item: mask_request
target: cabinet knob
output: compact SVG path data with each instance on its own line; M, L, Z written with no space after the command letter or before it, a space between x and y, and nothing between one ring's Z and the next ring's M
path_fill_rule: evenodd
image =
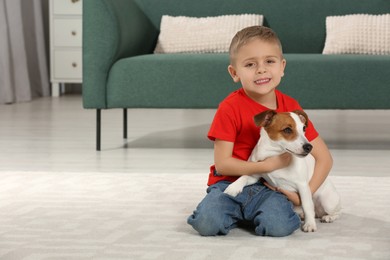
M73 36L76 36L77 32L73 30L71 33Z
M80 1L78 0L71 0L72 3L76 3Z
M73 62L72 65L73 68L76 68L77 67L77 63L75 62Z

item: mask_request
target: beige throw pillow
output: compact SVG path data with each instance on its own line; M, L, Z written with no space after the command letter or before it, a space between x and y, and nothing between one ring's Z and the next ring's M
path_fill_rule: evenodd
M356 15L332 16L326 18L326 40L323 52L323 54L361 54L384 55L390 55L390 14L379 15L357 14Z
M263 16L254 14L244 14L240 15L228 15L213 17L201 17L203 18L180 16L175 17L166 15L162 17L160 29L160 33L155 51L155 53L219 53L228 52L229 46L232 38L238 31L246 27L256 25L262 25L263 21Z

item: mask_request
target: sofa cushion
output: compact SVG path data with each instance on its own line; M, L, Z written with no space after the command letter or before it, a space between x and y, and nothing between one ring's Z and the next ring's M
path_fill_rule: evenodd
M123 59L114 64L109 75L107 89L107 107L119 107L156 108L209 108L216 107L221 100L229 93L240 86L234 84L227 71L227 67L229 63L229 59L227 54L150 54Z
M263 21L263 16L254 14L243 14L241 15L227 15L212 17L199 17L173 16L164 15L161 20L160 31L156 48L154 53L181 53L185 52L198 53L219 53L228 52L231 40L238 31L246 27L256 25L262 25Z
M290 95L299 100L301 104L304 108L320 109L385 109L389 107L388 86L388 82L390 82L390 75L387 71L390 66L390 56L368 55L356 55L350 54L344 55L298 54L285 54L287 62L285 73L280 89L285 93Z
M283 49L285 53L322 53L325 41L325 20L327 16L343 15L357 13L361 13L380 14L389 13L390 7L387 0L329 0L325 1L321 0L295 0L291 3L285 0L220 0L172 0L168 1L156 0L135 0L156 28L160 28L160 23L162 15L201 17L234 14L257 13L264 15L264 25L272 28L279 36L283 45Z
M385 55L390 55L390 14L380 15L356 14L357 15L334 16L327 17L326 22L326 40L323 52L325 54L362 54Z
M116 63L110 72L107 89L107 108L123 107L146 108L215 108L231 92L240 87L240 84L233 83L227 71L229 60L227 54L152 54L123 59ZM297 99L305 109L378 109L388 107L388 82L390 82L390 74L386 72L390 65L390 56L355 55L285 54L287 64L285 74L279 87L281 91Z

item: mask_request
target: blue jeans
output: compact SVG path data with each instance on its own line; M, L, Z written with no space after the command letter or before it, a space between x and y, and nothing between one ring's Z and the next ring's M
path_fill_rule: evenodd
M207 190L207 194L187 221L189 224L203 236L225 235L240 222L250 222L254 225L256 234L262 236L269 236L280 237L289 235L299 228L301 223L299 217L293 210L293 205L283 194L271 190L259 182L245 187L242 192L235 197L228 195L223 192L231 182L222 181L210 186Z

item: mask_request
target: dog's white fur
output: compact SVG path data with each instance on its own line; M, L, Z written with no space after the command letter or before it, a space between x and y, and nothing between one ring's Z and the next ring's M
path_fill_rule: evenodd
M296 125L296 129L292 129L297 137L293 140L288 140L279 136L278 140L272 140L266 131L281 131L284 129L272 129L278 126L273 126L271 122L278 114L274 111L268 110L254 117L256 122L261 127L260 138L248 161L261 161L269 157L279 155L287 151L293 154L291 163L288 167L277 170L267 174L252 175L250 176L246 175L242 176L229 186L224 192L235 197L242 191L244 187L255 183L262 177L272 186L291 191L298 192L300 196L302 207L295 207L296 212L302 217L304 216L304 223L301 229L306 232L313 232L317 229L315 217L321 218L321 222L331 223L340 216L341 212L340 198L335 188L329 179L326 179L317 191L312 195L308 184L313 174L315 161L313 156L309 153L312 147L309 143L305 136L304 128L307 124L307 115L302 111L295 111L289 113Z

